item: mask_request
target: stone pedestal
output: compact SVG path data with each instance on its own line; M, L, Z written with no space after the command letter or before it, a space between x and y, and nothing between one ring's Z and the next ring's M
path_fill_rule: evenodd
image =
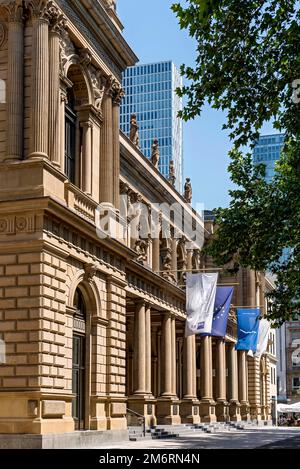
M130 396L128 399L128 409L144 417L145 417L145 423L146 427L154 427L157 423L157 419L155 413L156 400L151 396ZM128 418L130 419L130 423L139 426L141 423L141 418L137 415L135 415L129 411L128 414Z
M180 410L180 403L178 398L174 398L160 397L157 401L157 424L173 425L181 423Z
M224 422L229 421L229 403L225 400L221 399L217 399L216 406L216 415L217 421Z
M198 400L194 399L184 399L181 401L180 408L181 422L184 423L195 424L200 423L200 413L199 406L200 404Z
M247 421L250 420L250 407L248 402L241 401L241 418L243 421Z
M236 422L241 421L241 406L239 402L237 401L231 400L229 403L229 413L230 421L234 421Z
M256 404L252 405L251 403L250 408L250 418L251 420L255 420L260 421L262 418L261 411L262 413L260 404Z
M211 399L202 399L200 402L200 412L201 422L209 422L207 423L215 422L217 421L216 414L216 408L215 410L216 405L215 401Z

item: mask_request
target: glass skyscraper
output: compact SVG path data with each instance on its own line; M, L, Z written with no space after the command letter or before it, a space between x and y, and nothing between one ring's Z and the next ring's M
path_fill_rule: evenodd
M151 147L155 138L159 141L160 158L159 167L160 172L168 179L169 173L169 161L174 160L176 180L175 186L181 193L183 184L183 148L182 121L177 117L178 111L182 109L182 99L175 94L175 89L182 86L182 79L176 67L172 61L168 61L150 64L142 64L127 68L123 76L123 87L126 93L121 105L120 125L123 132L129 136L131 114L136 114L139 127L140 146L142 152L147 158L151 158Z
M271 135L266 135L260 136L253 151L253 160L254 164L258 164L263 163L266 165L266 180L269 181L271 180L275 173L275 167L276 161L278 161L280 157L280 153L284 142L284 134L275 134Z
M258 164L263 163L266 165L266 174L265 178L268 183L275 174L275 167L276 161L278 161L280 157L281 150L283 146L285 136L282 134L274 134L268 135L260 136L253 151L253 160L254 164ZM285 248L282 255L281 260L283 261L287 260L290 253L290 248Z

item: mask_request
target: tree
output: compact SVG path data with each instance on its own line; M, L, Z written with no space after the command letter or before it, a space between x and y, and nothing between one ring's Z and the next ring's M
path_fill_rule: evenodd
M191 36L195 38L197 46L197 56L194 68L182 64L181 71L189 83L176 91L187 98L187 103L180 116L186 121L200 114L206 100L213 108L227 110L227 121L223 128L228 130L233 143L229 170L233 181L238 187L230 192L231 198L230 207L214 209L218 229L207 250L219 265L231 265L235 269L242 266L260 270L270 270L276 279L276 289L271 295L272 309L268 314L274 325L280 325L286 320L295 319L300 311L300 88L300 56L299 49L300 27L300 11L299 2L295 0L187 0L185 7L176 2L172 7L179 20L181 28L188 29ZM285 134L285 142L275 176L269 184L264 181L265 165L253 166L251 152L243 153L243 147L253 148L263 124L270 120L274 121L274 127ZM283 262L282 257L285 248L289 248L289 253Z

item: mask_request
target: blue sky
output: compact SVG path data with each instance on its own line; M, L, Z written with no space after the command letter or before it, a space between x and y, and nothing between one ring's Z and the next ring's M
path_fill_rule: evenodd
M206 209L210 209L220 206L227 206L229 202L228 188L233 187L227 169L229 162L227 154L231 146L227 133L221 129L225 119L226 115L220 111L212 110L208 106L203 109L202 116L184 124L184 177L191 177L193 188L193 205L203 202ZM170 8L174 0L117 0L118 14L124 26L124 36L142 63L146 63L172 59L178 67L183 63L193 66L196 55L196 43L185 30L180 30L176 17ZM272 127L268 126L263 130L268 133L272 133Z

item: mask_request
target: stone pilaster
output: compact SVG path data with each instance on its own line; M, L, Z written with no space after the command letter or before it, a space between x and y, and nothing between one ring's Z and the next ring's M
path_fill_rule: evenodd
M212 422L216 421L215 408L215 402L213 398L213 388L212 365L212 341L210 336L204 336L201 340L201 375L202 389L200 406L200 410L201 420L204 422Z
M113 110L111 85L108 81L107 91L103 99L103 121L101 129L101 144L100 167L100 190L99 197L100 203L110 204L114 205L114 176L113 169L114 165L113 134L113 117L112 119Z
M19 3L13 2L6 7L8 11L8 68L7 93L7 136L6 161L13 161L22 159L23 153L23 120L24 101L24 64L23 60L24 54L24 37L23 8Z
M176 352L174 344L176 343L175 336L175 319L173 319L169 313L165 313L162 320L162 350L161 354L162 366L162 373L161 396L158 400L157 405L157 413L158 423L171 424L180 423L179 406L178 399L174 393L174 381L176 384L176 375L174 376L175 371L174 368L174 351Z
M195 350L195 335L192 335L184 338L184 362L183 371L184 375L183 379L184 385L184 396L180 408L181 417L183 423L200 423L199 410L199 402L196 395L196 373Z
M239 399L241 406L241 416L242 420L249 420L250 416L249 413L248 390L247 370L246 351L242 350L243 351L238 351L238 360L239 392Z
M229 352L228 377L229 381L229 401L230 405L229 410L230 420L235 421L240 421L241 419L240 410L240 406L238 392L238 360L237 352L235 349L235 343L231 342L228 344Z
M60 169L63 169L61 162L62 159L60 143L60 135L62 123L60 117L60 91L59 80L60 66L59 62L60 46L60 37L62 29L65 27L66 21L62 14L60 14L59 10L54 9L50 21L49 46L49 138L48 145L49 157L53 164Z
M41 2L31 2L30 6L32 14L32 110L31 133L31 149L29 158L48 158L48 146L49 102L49 26L50 12L48 8L48 2L43 1Z
M226 396L226 355L225 340L222 338L216 340L216 352L217 356L216 357L217 365L216 369L217 375L217 396L216 413L218 421L227 421L229 417L228 414L228 404Z
M124 92L121 87L118 83L116 83L114 92L113 96L112 113L113 139L113 190L114 188L113 201L114 206L118 211L120 208L119 184L120 172L120 143L119 138L120 116L120 104L122 99L124 95Z

